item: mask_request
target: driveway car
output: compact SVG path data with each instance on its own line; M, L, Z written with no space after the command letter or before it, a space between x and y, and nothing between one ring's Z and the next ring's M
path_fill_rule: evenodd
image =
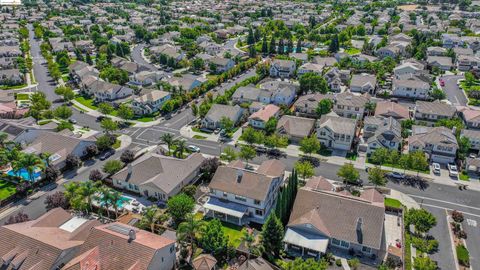
M200 152L200 148L194 145L188 145L187 148L189 151L194 152Z
M432 165L433 171L434 173L439 175L440 173L440 164L437 163L433 163Z
M405 178L405 174L397 172L391 172L387 174L388 177L396 179L403 179Z
M109 158L110 156L114 155L115 151L113 150L108 150L106 151L100 155L99 159L101 160L105 160Z
M454 177L454 178L458 177L458 170L456 165L452 164L448 164L449 175L450 177Z

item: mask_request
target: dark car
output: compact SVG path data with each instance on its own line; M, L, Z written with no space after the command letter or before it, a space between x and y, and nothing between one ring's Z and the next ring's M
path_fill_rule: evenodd
M111 149L109 150L108 150L102 153L99 157L100 160L105 160L109 158L110 156L114 155L115 151Z
M103 116L98 116L96 119L97 122L100 122L104 119L108 117Z

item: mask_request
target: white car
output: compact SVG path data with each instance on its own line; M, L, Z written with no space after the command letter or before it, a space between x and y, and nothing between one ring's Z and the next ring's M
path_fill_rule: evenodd
M188 145L187 148L189 151L194 152L200 152L200 148L194 145Z
M433 172L436 174L440 174L440 164L436 163L434 163L432 164Z
M448 164L449 175L452 177L458 177L458 173L457 166L453 164Z

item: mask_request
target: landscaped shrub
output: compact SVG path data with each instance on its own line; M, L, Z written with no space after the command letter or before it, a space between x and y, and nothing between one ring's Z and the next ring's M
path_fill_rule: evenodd
M465 246L463 245L458 245L456 248L456 250L458 261L460 264L466 267L469 267L470 264L469 259L469 253Z
M336 259L335 262L336 266L341 267L342 265L342 263L340 259Z
M454 210L451 215L453 220L456 222L460 223L464 221L463 213L456 210Z
M434 252L438 249L438 241L434 239L425 239L418 237L412 237L412 245L417 249L423 253L428 253L430 254Z

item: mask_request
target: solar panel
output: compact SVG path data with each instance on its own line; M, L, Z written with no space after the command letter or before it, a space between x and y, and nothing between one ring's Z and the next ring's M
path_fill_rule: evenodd
M108 229L115 232L128 236L131 229L118 224L114 224L107 227L107 229Z

